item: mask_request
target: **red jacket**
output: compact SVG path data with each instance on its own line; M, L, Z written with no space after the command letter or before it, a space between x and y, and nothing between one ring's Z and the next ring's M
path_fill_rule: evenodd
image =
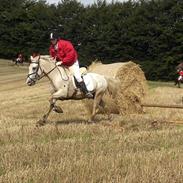
M23 57L21 53L19 55L18 53L18 58L22 58Z
M78 57L77 53L72 44L71 43L71 42L64 40L59 40L55 46L53 45L50 46L49 50L50 56L51 56L57 59L62 61L63 65L70 66L74 64ZM55 48L56 46L56 50Z
M183 76L183 71L180 71L179 74L181 76Z

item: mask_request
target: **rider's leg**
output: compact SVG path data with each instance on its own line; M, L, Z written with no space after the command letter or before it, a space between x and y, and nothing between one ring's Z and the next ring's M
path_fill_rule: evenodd
M181 81L182 80L182 76L179 76L178 79L178 81Z
M78 82L79 84L79 86L81 90L86 96L86 97L91 98L93 98L93 94L87 90L87 88L85 84L85 83L81 77L80 71L79 68L79 64L77 60L73 65L69 67L70 72L73 73L73 74Z

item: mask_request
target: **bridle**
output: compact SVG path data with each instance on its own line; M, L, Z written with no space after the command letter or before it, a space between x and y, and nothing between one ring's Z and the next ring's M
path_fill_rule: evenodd
M55 63L55 67L48 72L46 74L42 68L41 70L40 63L39 59L40 61L40 55L38 59L39 60L29 63L32 64L38 64L38 66L35 72L32 73L27 75L27 79L28 78L33 82L35 83L36 81L41 79L45 76L48 76L57 66ZM35 78L33 80L30 76L32 75L35 74ZM41 75L38 74L39 68L41 71Z

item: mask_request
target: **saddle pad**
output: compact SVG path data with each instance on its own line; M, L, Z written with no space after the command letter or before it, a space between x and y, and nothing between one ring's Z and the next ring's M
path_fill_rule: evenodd
M87 73L87 69L84 67L82 67L78 70L80 70L81 75L83 75Z
M88 90L89 91L93 91L95 89L95 85L92 77L89 73L84 75L83 74L83 78L86 86Z

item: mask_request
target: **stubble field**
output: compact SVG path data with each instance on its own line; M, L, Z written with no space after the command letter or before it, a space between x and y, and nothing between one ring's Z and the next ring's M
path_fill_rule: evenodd
M49 123L42 127L36 128L35 124L42 116L48 108L49 90L49 83L45 78L35 86L29 87L25 84L26 77L28 70L27 66L14 66L10 61L0 60L0 182L5 183L63 183L114 182L135 183L144 182L155 183L159 182L164 183L183 182L183 129L182 125L176 125L168 122L171 121L183 121L183 109L170 109L148 108L144 108L144 114L138 115L130 115L126 116L114 115L109 119L107 115L101 114L97 116L95 124L86 124L89 114L83 102L79 101L66 101L57 103L65 110L63 114L52 113L49 118ZM183 90L174 87L172 83L159 83L149 82L149 91L145 101L146 103L167 104L182 104Z

